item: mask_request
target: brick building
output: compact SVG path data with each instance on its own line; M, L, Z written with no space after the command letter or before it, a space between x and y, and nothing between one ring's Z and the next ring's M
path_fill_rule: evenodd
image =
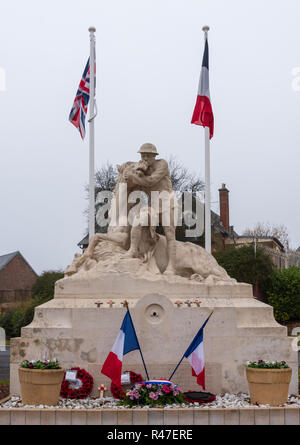
M220 219L227 233L224 239L225 247L233 246L237 248L246 245L255 245L263 248L265 252L271 259L273 263L277 268L282 269L288 266L288 261L287 254L283 245L276 237L268 236L252 236L244 235L240 236L233 230L233 226L229 226L229 190L227 189L225 184L219 189L220 211Z
M31 289L38 276L19 251L0 256L0 307L4 309L13 304L31 298Z

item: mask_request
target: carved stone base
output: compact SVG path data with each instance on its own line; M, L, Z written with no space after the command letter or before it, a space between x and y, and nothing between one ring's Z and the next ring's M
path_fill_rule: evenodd
M74 279L72 287L69 280L67 289L63 287L64 279L58 282L54 299L36 308L33 322L22 330L22 337L11 340L11 394L16 395L20 393L17 373L18 365L24 358L37 360L47 353L47 358L57 358L65 369L76 365L87 369L95 378L94 395L98 394L96 388L102 383L109 387L110 381L100 373L102 365L108 354L116 338L126 311L122 303L125 297L129 302L129 307L147 366L151 378L168 378L207 316L214 310L213 314L204 331L204 344L206 368L207 391L215 393L248 391L245 369L246 360L284 360L294 369L289 393L297 394L297 352L292 349L292 339L288 337L286 328L275 322L272 307L255 300L252 296L251 286L243 284L209 286L192 282L188 285L182 282L166 283L161 278L152 281L140 279L135 282L131 277L116 275L115 278L102 276L92 282L81 282ZM191 372L189 365L185 359L172 379L186 391L199 389ZM139 352L134 351L124 356L123 370L132 370L145 376Z
M95 274L95 270L80 272L70 277L57 281L55 287L55 298L80 298L84 299L89 298L121 298L132 299L141 298L145 295L155 293L161 294L170 297L180 297L184 298L201 296L214 297L223 297L230 298L238 296L242 298L252 298L252 290L251 286L241 283L237 284L219 281L216 285L211 285L205 284L176 275L171 276L162 274L155 275L145 269L142 275L139 269L141 261L137 259L125 260L130 263L130 271L118 272L120 271ZM138 270L136 276L131 270Z

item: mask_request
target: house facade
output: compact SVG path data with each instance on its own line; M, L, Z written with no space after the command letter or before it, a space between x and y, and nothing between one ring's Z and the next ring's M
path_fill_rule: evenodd
M19 251L18 251L3 255L0 256L0 305L1 309L5 309L11 305L21 301L28 300L31 296L31 290L38 277L38 276L26 260Z
M265 253L270 257L274 265L279 269L283 269L289 266L289 261L288 256L283 246L279 240L275 237L261 236L234 236L236 237L231 237L226 240L226 245L231 246L240 247L246 245L251 245L258 246L264 249Z

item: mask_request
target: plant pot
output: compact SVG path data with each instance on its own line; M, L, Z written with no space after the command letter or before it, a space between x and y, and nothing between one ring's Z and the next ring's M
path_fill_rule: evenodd
M57 405L60 393L61 386L64 376L64 369L51 369L43 370L37 369L19 368L19 377L21 392L22 403L25 405L44 405L53 406Z
M271 406L279 406L285 404L288 399L288 392L292 374L292 368L274 369L251 368L247 367L246 372L250 395L250 400L252 404L268 404Z

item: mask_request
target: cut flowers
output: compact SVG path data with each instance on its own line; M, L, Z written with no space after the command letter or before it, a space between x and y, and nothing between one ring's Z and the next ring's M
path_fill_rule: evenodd
M176 385L168 383L160 383L140 382L133 385L131 389L127 391L125 396L123 400L119 402L120 405L132 407L133 406L143 406L147 405L152 406L163 406L173 404L180 404L186 402L181 389Z

